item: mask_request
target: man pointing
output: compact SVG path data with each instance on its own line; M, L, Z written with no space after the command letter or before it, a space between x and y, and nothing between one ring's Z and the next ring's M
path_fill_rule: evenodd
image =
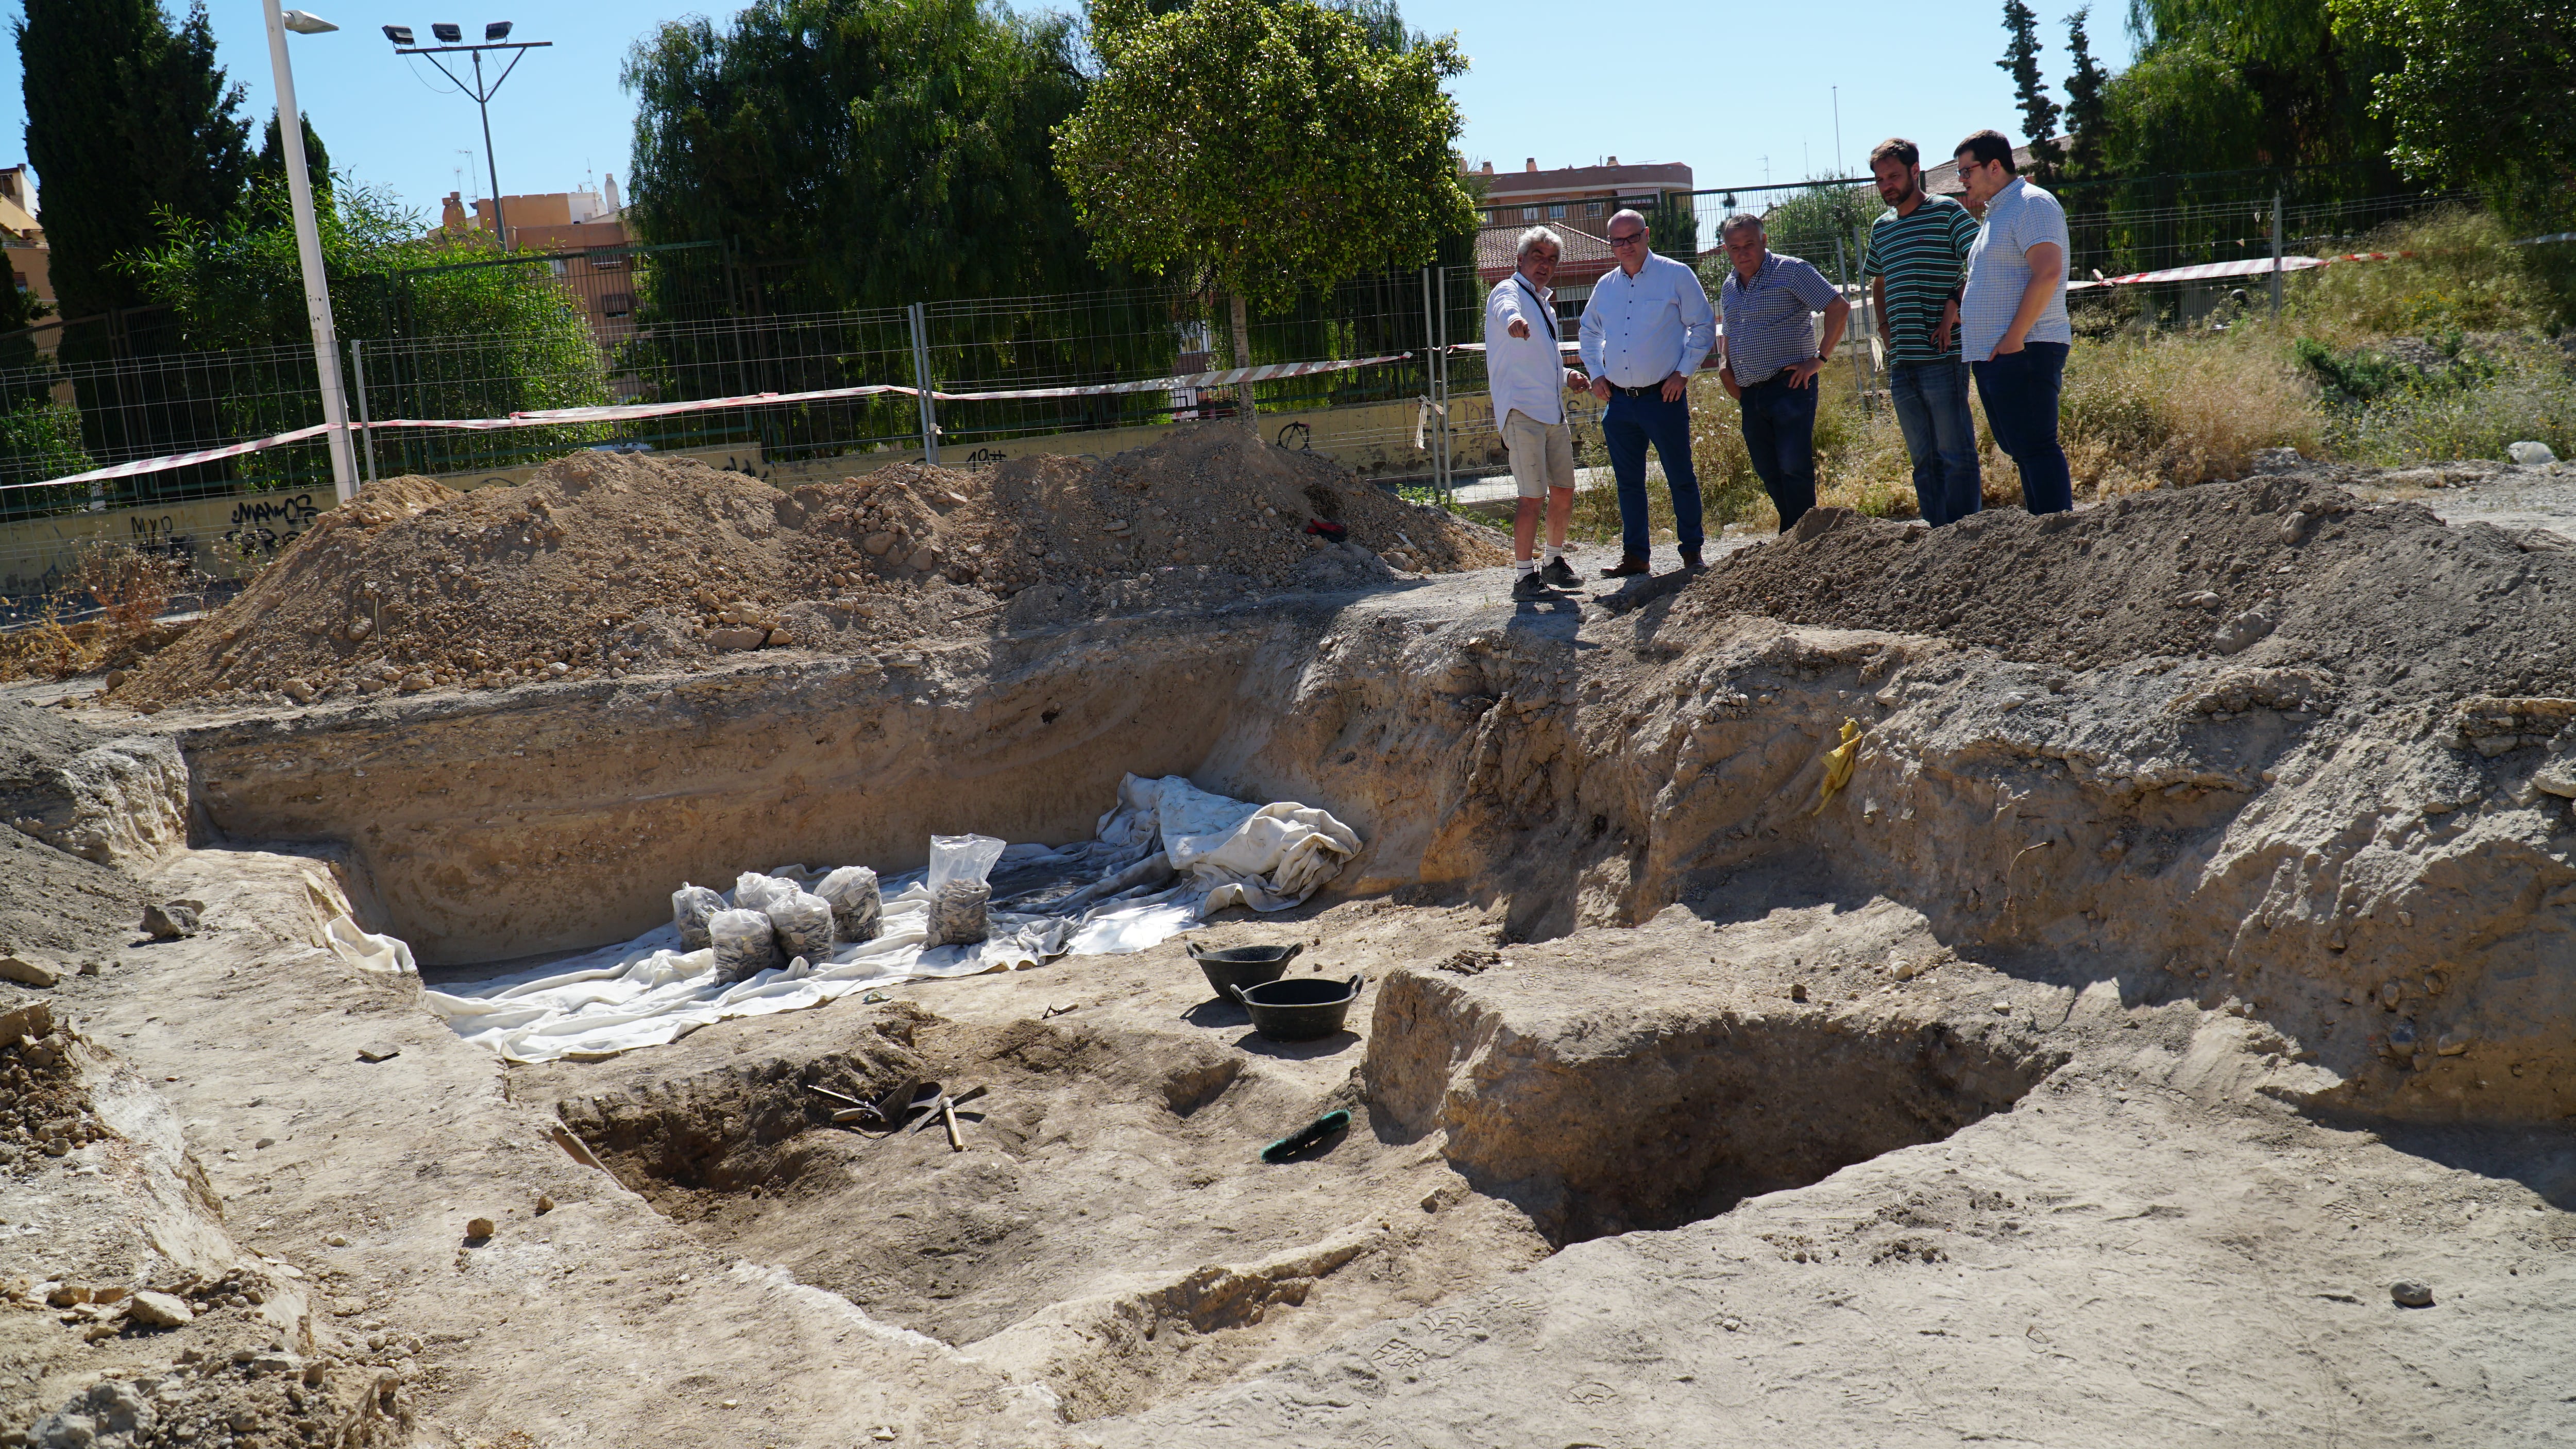
M1551 588L1574 588L1578 581L1563 556L1574 493L1573 452L1569 428L1564 419L1562 392L1585 387L1583 375L1563 366L1551 281L1562 252L1562 239L1547 227L1532 227L1520 236L1515 270L1489 293L1485 332L1491 401L1516 485L1514 600L1543 600ZM1546 508L1548 559L1543 571L1533 559L1542 500Z
M1644 471L1647 445L1652 444L1664 468L1673 503L1680 554L1686 568L1702 566L1702 501L1690 457L1688 381L1715 344L1714 314L1700 280L1688 265L1650 252L1647 222L1637 211L1623 209L1611 217L1605 234L1619 265L1596 283L1580 322L1580 351L1595 396L1608 404L1601 427L1614 472L1622 524L1623 558L1603 576L1620 577L1650 573L1650 540Z

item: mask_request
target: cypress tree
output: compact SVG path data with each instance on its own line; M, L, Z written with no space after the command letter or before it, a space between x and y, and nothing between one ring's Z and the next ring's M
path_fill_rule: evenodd
M2064 111L2069 137L2067 157L2070 175L2087 177L2100 174L2106 112L2104 89L2109 77L2090 53L2087 30L2088 6L2067 17L2068 51L2074 69L2064 82L2068 99Z
M327 150L307 115L302 116L302 137L309 179L317 212L327 210L331 204L332 184ZM273 184L284 198L285 164L279 119L274 110L265 127L262 147L252 167L254 190L262 183Z
M120 255L150 247L159 240L158 209L210 225L218 223L238 205L251 164L245 123L238 114L245 88L228 82L215 57L215 42L202 0L175 29L155 0L24 0L24 16L16 25L27 117L27 154L43 185L52 275L63 315L69 318L137 304L138 283L116 263Z
M2040 48L2035 14L2023 0L2005 0L2003 22L2010 38L2004 58L1994 63L2013 77L2017 105L2022 113L2022 129L2033 155L2036 173L2042 181L2052 180L2064 154L2054 135L2060 108L2049 97L2039 69Z

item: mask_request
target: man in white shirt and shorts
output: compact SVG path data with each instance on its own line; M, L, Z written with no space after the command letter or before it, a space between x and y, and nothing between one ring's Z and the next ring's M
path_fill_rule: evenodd
M1578 392L1589 385L1582 372L1564 367L1559 347L1561 330L1550 285L1562 254L1561 238L1544 226L1530 228L1519 237L1516 271L1492 288L1487 307L1485 338L1491 401L1516 485L1514 600L1528 601L1547 597L1550 589L1573 589L1579 582L1563 556L1574 493L1573 449L1559 389ZM1544 570L1534 557L1541 502L1546 503L1548 551Z

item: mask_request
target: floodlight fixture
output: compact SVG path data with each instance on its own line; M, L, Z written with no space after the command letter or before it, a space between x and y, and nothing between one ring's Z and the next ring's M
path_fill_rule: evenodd
M512 250L492 145L488 109L489 102L529 50L551 47L552 42L515 42L508 39L514 27L511 21L486 22L482 44L464 44L462 25L446 22L432 23L430 30L440 45L422 48L413 44L413 32L407 27L388 25L382 28L395 43L398 55L424 57L464 93L476 101L483 125L488 178L492 188L494 229L504 251ZM513 56L497 76L487 78L483 62L484 51L513 51ZM445 58L461 52L469 57L470 77L460 69L451 69Z
M308 12L295 9L288 9L281 12L281 23L286 30L299 34L320 34L336 32L340 27Z

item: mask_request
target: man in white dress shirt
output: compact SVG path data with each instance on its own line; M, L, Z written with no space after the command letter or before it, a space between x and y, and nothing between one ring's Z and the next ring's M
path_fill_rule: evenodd
M1562 253L1562 238L1544 226L1527 229L1519 238L1516 271L1492 288L1487 305L1485 340L1491 403L1509 457L1518 495L1514 531L1516 570L1512 598L1524 601L1545 598L1550 588L1571 589L1579 583L1563 556L1574 493L1573 450L1559 389L1578 390L1587 386L1583 373L1564 367L1551 282ZM1541 571L1534 556L1542 500L1545 506L1548 546L1546 567Z
M1701 496L1691 464L1687 383L1715 343L1715 317L1703 286L1691 266L1650 252L1646 220L1635 210L1618 211L1604 230L1618 265L1597 282L1581 317L1581 356L1596 396L1608 404L1601 427L1616 479L1622 523L1623 558L1603 576L1618 577L1650 573L1648 515L1644 477L1646 448L1651 443L1665 471L1673 502L1681 560L1688 569L1701 567L1703 538Z

